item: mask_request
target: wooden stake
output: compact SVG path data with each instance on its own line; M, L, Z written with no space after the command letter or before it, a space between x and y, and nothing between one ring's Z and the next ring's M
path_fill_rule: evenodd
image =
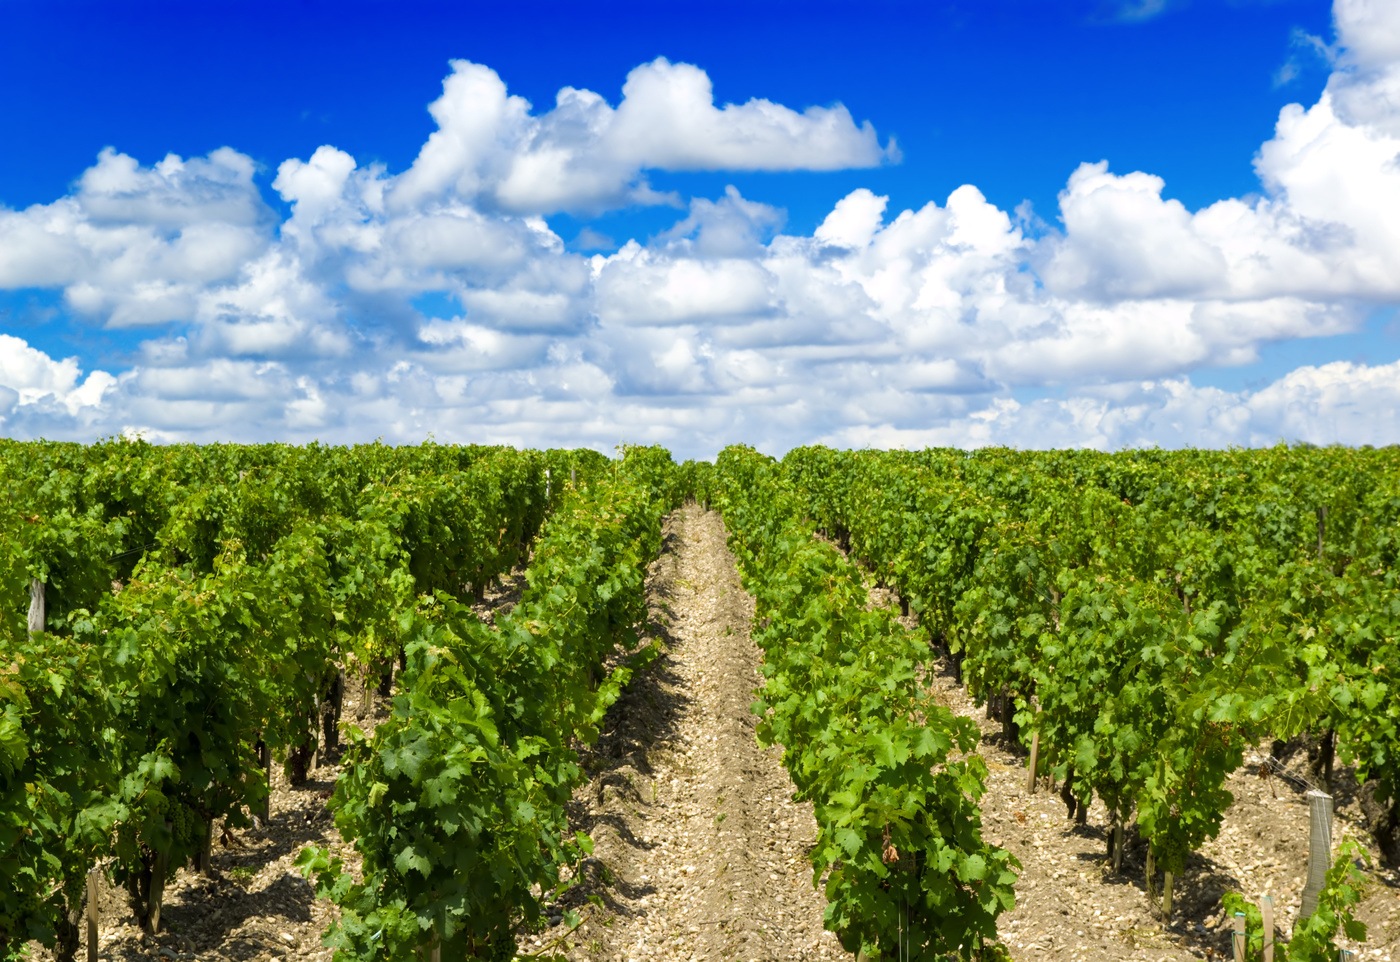
M1274 962L1274 913L1273 899L1269 896L1264 896L1260 903L1263 930L1262 953L1263 962Z
M87 954L87 962L98 962L99 934L99 891L98 882L100 871L95 867L88 872L86 887L86 917L88 949Z
M1146 856L1145 873L1145 886L1150 900L1155 900L1156 896L1155 880L1154 876L1155 872L1155 863L1154 854L1150 847L1149 848Z
M1234 962L1245 962L1247 937L1246 928L1246 922L1244 913L1236 912L1233 919L1232 944L1233 958Z
M1027 788L1029 793L1034 794L1037 786L1039 742L1039 735L1038 730L1033 732L1029 758Z
M1173 873L1168 871L1164 873L1162 912L1164 920L1169 922L1172 910L1173 890L1173 884L1174 880Z
M1303 892L1300 919L1309 918L1316 910L1327 872L1331 865L1331 833L1333 802L1331 796L1314 789L1307 793L1310 818L1310 843L1307 881Z
M39 633L45 630L46 614L45 583L37 579L31 579L30 584L31 599L28 614L28 631L31 635Z

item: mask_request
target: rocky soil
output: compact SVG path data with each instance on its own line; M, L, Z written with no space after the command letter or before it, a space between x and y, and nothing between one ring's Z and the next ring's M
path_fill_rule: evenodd
M580 886L570 893L569 904L581 908L585 923L570 934L561 926L526 940L525 950L560 944L570 959L591 960L817 960L849 958L822 925L824 900L814 888L808 854L817 834L810 804L797 804L778 749L760 749L754 737L755 718L750 712L761 655L748 636L754 602L742 589L719 515L691 505L674 515L667 525L665 550L650 574L653 630L666 652L636 679L608 716L608 730L585 759L593 778L576 799L575 815L597 844Z

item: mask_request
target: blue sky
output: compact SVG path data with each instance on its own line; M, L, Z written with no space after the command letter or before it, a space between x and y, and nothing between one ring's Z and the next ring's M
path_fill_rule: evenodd
M528 445L657 441L701 457L734 440L779 452L794 444L1219 445L1286 441L1394 443L1400 418L1400 172L1400 16L1376 0L1197 0L803 3L105 3L0 0L0 304L0 434L86 439L132 432L159 439L497 441Z

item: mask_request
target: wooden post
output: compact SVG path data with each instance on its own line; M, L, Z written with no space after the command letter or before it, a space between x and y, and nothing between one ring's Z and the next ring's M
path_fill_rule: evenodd
M1310 839L1307 881L1303 892L1300 919L1308 918L1315 912L1327 872L1331 865L1331 833L1333 802L1331 796L1314 789L1307 793L1310 818Z
M1262 953L1263 962L1274 962L1274 913L1273 899L1269 896L1263 896L1260 904L1263 930Z
M31 635L39 633L45 630L46 614L45 583L37 579L30 579L30 592L31 596L28 614L28 631Z
M1155 877L1155 863L1154 854L1149 843L1145 866L1145 887L1150 900L1155 900L1156 896Z
M86 887L86 916L88 949L87 954L87 962L98 962L99 934L99 869L95 867L88 872Z
M1236 912L1233 919L1232 942L1233 962L1246 962L1246 949L1247 939L1245 913Z
M1162 911L1164 920L1169 922L1171 917L1173 896L1173 886L1174 880L1173 873L1169 871L1164 873Z
M1037 785L1039 742L1039 735L1038 730L1033 732L1028 767L1027 791L1034 795Z

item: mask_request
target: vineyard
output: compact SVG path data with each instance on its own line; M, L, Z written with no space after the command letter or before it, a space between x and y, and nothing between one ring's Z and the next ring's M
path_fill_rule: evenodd
M1267 922L1255 888L1221 891L1202 912L1243 924L1240 957L1290 959L1336 959L1341 948L1400 943L1400 928L1367 935L1363 917L1395 923L1400 837L1400 458L1395 450L1287 448L1220 452L848 452L803 447L778 461L743 447L679 466L660 448L627 448L619 455L480 447L158 446L120 440L92 446L0 441L0 647L0 953L74 959L93 943L95 892L116 889L129 922L157 939L170 885L213 868L221 848L268 825L273 785L301 786L333 761L338 777L322 803L344 845L308 844L293 860L326 909L325 944L339 961L629 957L630 919L672 917L628 890L635 825L664 834L675 820L656 807L665 784L710 792L683 861L636 862L635 879L665 876L680 900L691 876L735 877L755 905L788 876L742 866L779 820L800 838L782 864L802 863L816 928L788 953L769 923L706 936L646 929L659 957L994 959L1041 957L1008 927L1021 901L1043 897L1035 866L1012 852L1004 825L1058 804L1065 829L1102 844L1081 857L1103 881L1127 880L1155 926L1181 931L1183 893L1199 894L1202 853L1222 835L1246 771L1289 773L1283 792L1300 799L1304 781L1351 805L1355 831L1327 849L1295 923ZM690 501L685 530L707 531L704 508L722 516L739 581L712 573L705 606L752 595L753 612L694 643L657 611L655 566L676 553L677 510ZM644 722L670 697L669 729L725 725L725 755L698 775L647 749L666 727ZM733 656L721 691L702 697L704 674ZM784 895L762 913L801 917L803 897ZM1001 784L1012 767L1025 785L1009 808ZM503 580L521 585L507 605L490 606ZM693 767L705 753L671 730ZM609 758L629 757L625 780Z

